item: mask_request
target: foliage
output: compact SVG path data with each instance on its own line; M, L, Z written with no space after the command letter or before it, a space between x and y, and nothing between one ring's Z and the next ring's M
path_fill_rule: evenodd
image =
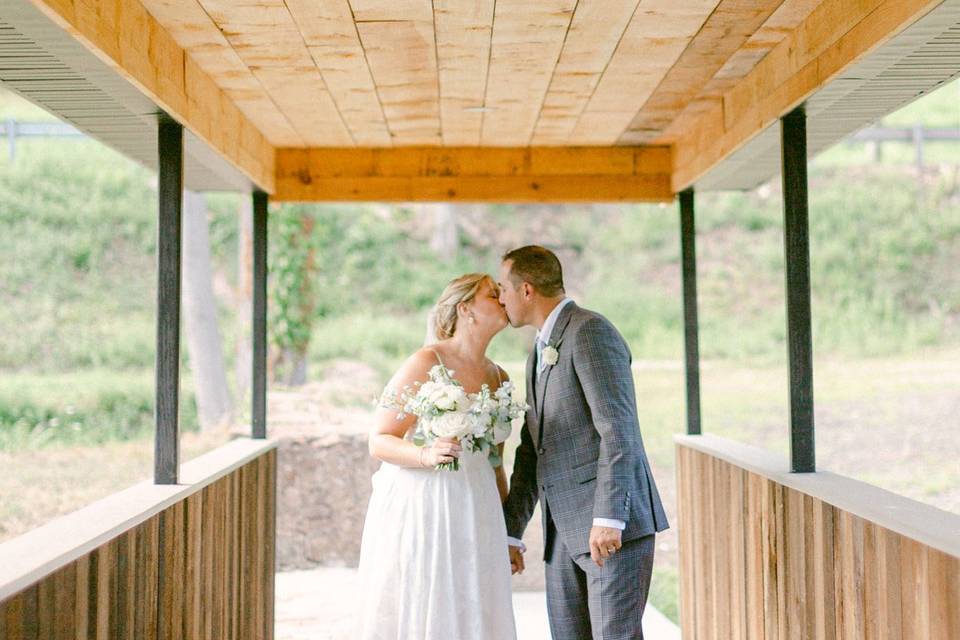
M119 373L102 369L88 369L80 371L51 374L21 374L15 377L8 376L0 388L0 450L34 449L52 445L95 445L110 441L139 439L151 436L154 429L154 392L152 370ZM181 424L184 431L196 431L198 423L192 393L182 394ZM75 389L83 389L83 393L77 394Z

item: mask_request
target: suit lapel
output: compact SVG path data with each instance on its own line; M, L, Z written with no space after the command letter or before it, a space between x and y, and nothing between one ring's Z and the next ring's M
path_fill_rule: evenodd
M549 337L548 344L559 349L562 341L563 334L573 314L576 307L575 303L569 302L561 311ZM538 422L538 432L542 433L543 429L543 414L544 400L546 393L547 385L549 381L553 366L547 366L536 379L536 393L537 411L536 418Z

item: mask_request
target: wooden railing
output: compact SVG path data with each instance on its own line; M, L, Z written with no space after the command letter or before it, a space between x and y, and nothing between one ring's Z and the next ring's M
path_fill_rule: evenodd
M867 484L827 472L788 474L786 461L766 451L712 436L677 436L676 441L678 487L682 632L684 640L763 640L880 639L955 640L960 638L960 516L895 495Z
M181 485L139 484L0 545L0 637L4 640L50 640L86 638L128 640L270 640L273 636L275 547L276 445L273 441L239 439L181 466Z

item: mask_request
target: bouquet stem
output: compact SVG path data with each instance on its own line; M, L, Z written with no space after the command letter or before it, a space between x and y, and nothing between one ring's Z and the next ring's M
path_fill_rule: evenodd
M452 462L438 464L435 468L436 470L459 471L459 459L455 458Z

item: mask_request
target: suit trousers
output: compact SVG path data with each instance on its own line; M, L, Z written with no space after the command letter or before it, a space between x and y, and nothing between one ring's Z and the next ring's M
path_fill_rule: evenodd
M653 534L629 541L599 568L589 554L571 556L558 533L552 520L547 519L547 537L550 542L546 565L546 584L548 613L553 640L643 640L641 621L649 590L654 558L655 538Z

